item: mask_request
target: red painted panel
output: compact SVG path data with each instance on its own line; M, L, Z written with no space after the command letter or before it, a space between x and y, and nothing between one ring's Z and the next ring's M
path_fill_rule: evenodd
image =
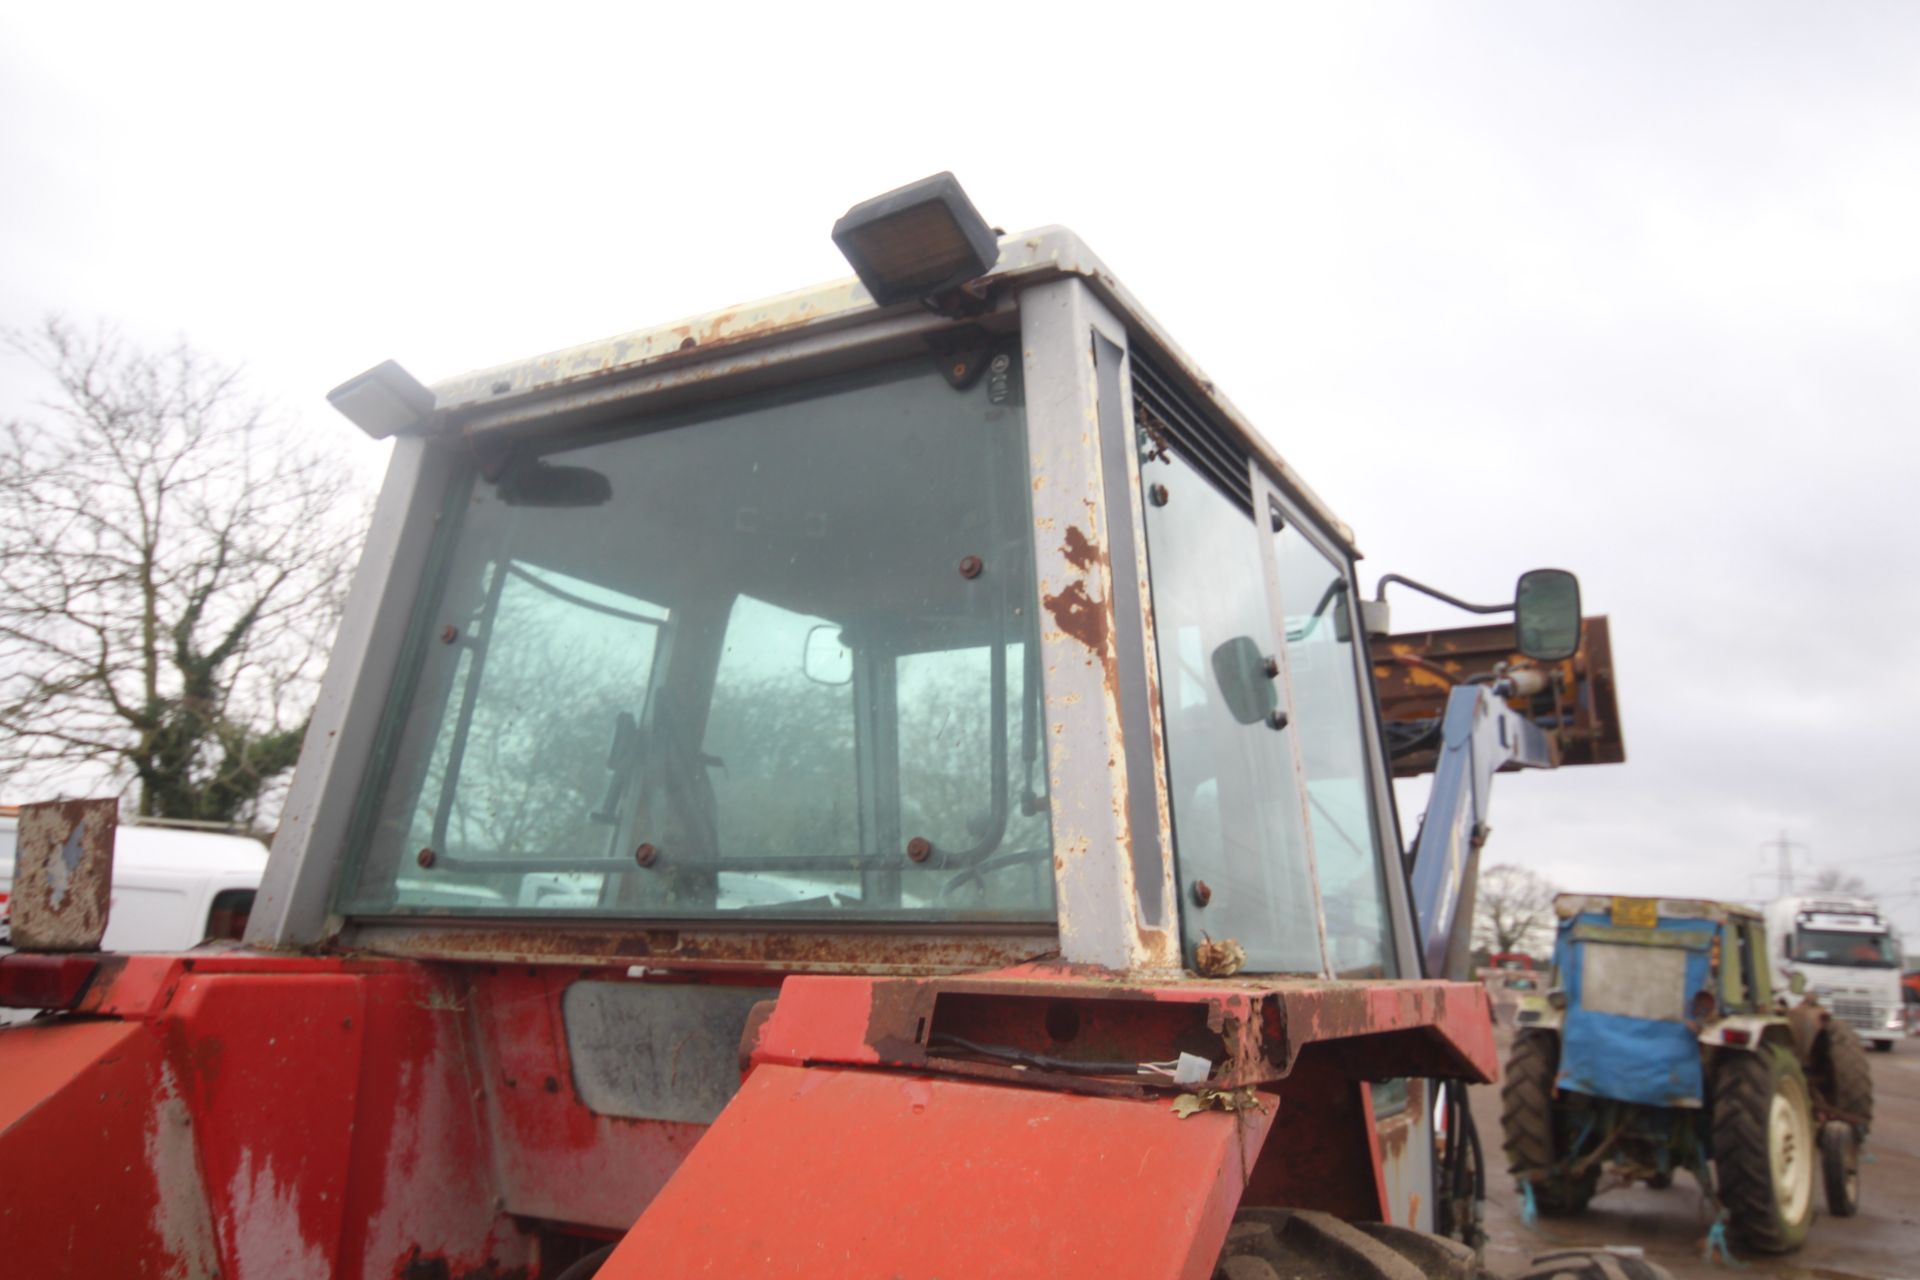
M576 1094L560 1004L567 984L583 976L578 969L539 968L492 971L474 979L474 1005L479 1051L474 1060L496 1141L500 1194L507 1212L615 1232L624 1231L665 1184L707 1130L701 1125L598 1115L587 1109Z
M230 1280L288 1280L335 1275L362 1042L360 981L352 977L322 974L192 974L183 980L173 1004L173 1062L193 1110L202 1172Z
M141 1024L64 1022L0 1030L0 1076L10 1111L0 1137L0 1270L20 1276L111 1276L136 1280L213 1275L219 1269L212 1225L198 1175L191 1116L175 1087L157 1035Z
M119 1047L139 1030L136 1026L114 1022L80 1022L62 1021L0 1031L0 1131L4 1131L25 1115L48 1100L100 1057Z
M1382 1221L1387 1219L1378 1143L1367 1087L1349 1078L1323 1051L1304 1054L1291 1075L1277 1086L1287 1118L1272 1142L1258 1153L1243 1199L1248 1204L1321 1210L1348 1220Z
M354 1137L347 1175L341 1249L342 1274L379 1278L398 1276L414 1257L446 1260L450 1275L482 1274L489 1259L507 1268L531 1260L531 1243L500 1216L495 1169L471 1027L472 995L465 970L455 966L410 966L361 978L364 1047L354 1106Z
M765 1065L757 1069L601 1272L602 1280L706 1274L843 1280L853 1277L1130 1280L1209 1276L1239 1196L1243 1177L1274 1119L1274 1110L1177 1117L1168 1098L1141 1100L1094 1097L887 1072Z

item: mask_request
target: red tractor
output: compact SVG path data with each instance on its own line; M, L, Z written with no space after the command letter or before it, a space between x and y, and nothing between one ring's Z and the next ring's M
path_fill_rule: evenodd
M336 390L335 406L395 451L245 943L172 954L99 954L90 921L65 919L111 852L95 809L40 810L15 895L16 952L0 960L0 1000L44 1013L0 1035L0 1239L10 1274L175 1277L943 1277L1474 1276L1483 1167L1464 1092L1498 1071L1486 994L1466 977L1466 938L1493 771L1622 759L1603 619L1581 620L1571 574L1523 575L1508 625L1391 638L1382 600L1360 600L1354 538L1074 235L1059 229L996 239L946 174L855 207L834 230L860 278L425 386L389 362ZM1402 849L1391 778L1431 770L1436 782L1416 848Z

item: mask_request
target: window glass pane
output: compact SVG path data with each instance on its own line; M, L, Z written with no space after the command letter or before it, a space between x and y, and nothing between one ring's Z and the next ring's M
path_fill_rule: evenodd
M714 793L715 843L699 860L711 861L715 849L752 849L771 858L821 857L858 850L860 833L855 744L855 707L851 684L833 685L809 679L805 667L809 635L828 621L743 596L735 602L727 627L705 739L706 773ZM782 874L779 869L717 873L720 905L727 908L798 901L830 894L857 898L860 874L850 866L839 873ZM658 839L663 848L683 847L688 833L663 826Z
M933 848L923 874L908 873L907 893L933 891L951 907L1003 908L1051 891L1038 882L1053 877L1045 797L1034 789L1040 782L1037 735L1023 749L1020 703L1026 678L1024 644L1004 646L1006 670L995 671L993 646L902 655L896 666L901 715L897 749L901 782L901 832L906 839L924 838ZM991 706L995 686L1002 688L1005 712L996 755L993 718L968 711Z
M480 870L455 876L433 874L441 862L494 860L527 849L563 850L580 857L609 855L612 829L594 816L607 789L609 743L618 722L640 715L659 626L667 615L659 607L547 568L488 558L466 582L466 600L457 602L435 643L443 653L445 714L436 725L406 818L405 849L416 851L411 865L402 857L392 886L396 905L431 907L505 907L531 898L550 906L556 897L594 899L601 877L567 882ZM422 866L418 850L433 850L434 867Z
M1189 962L1203 935L1245 947L1249 972L1318 973L1321 963L1301 808L1287 736L1243 704L1237 718L1220 673L1245 670L1237 654L1272 655L1276 646L1258 537L1250 517L1176 456L1170 471L1156 466L1150 478L1169 489L1165 505L1147 504L1147 532L1184 942ZM1193 885L1204 880L1210 892L1206 907L1197 905Z
M1033 652L1032 548L1019 383L999 377L956 391L930 362L915 361L670 420L635 422L492 459L451 498L443 541L357 817L342 909L357 914L556 911L676 918L724 915L1052 921L1051 843L1044 802L1031 803L1039 702ZM918 861L906 855L916 833L931 844Z
M1332 967L1340 977L1379 977L1393 972L1383 862L1376 838L1366 743L1362 731L1363 697L1354 647L1353 615L1345 571L1321 552L1289 521L1276 538L1294 710L1307 784L1317 866Z
M1797 932L1797 945L1794 958L1806 963L1871 968L1896 968L1900 961L1900 954L1891 936L1886 934L1829 930L1800 927Z

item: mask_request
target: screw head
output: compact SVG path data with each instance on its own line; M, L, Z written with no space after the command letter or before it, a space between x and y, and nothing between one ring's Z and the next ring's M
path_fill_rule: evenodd
M1195 880L1190 887L1190 895L1196 907L1204 907L1208 905L1212 896L1211 887L1203 880Z
M453 644L459 637L459 629L452 624L446 624L441 630L439 638L443 644Z
M641 867L645 868L653 866L657 860L659 852L658 847L649 842L643 842L636 849L634 855L636 863Z
M971 580L978 577L983 570L983 562L979 556L969 555L961 559L958 566L959 572L963 578Z
M416 862L423 869L432 867L437 860L437 853L430 847L422 847L416 855Z
M906 856L915 864L927 862L933 851L932 843L926 838L922 836L915 836L909 840L906 846Z
M1267 721L1270 728L1276 730L1284 730L1290 722L1289 714L1283 710L1274 710L1268 714Z
M1154 483L1148 488L1149 497L1153 505L1160 507L1166 506L1170 499L1170 491L1164 483Z
M1280 673L1280 665L1277 656L1270 655L1263 659L1262 669L1265 675L1270 679L1277 679Z

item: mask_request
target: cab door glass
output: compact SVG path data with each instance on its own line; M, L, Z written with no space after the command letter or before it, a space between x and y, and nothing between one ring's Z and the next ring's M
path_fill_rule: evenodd
M1363 720L1365 691L1361 684L1350 588L1344 566L1328 558L1289 519L1275 538L1296 729L1302 755L1331 966L1338 977L1384 977L1394 972L1383 862L1375 821Z
M1262 715L1248 723L1235 709L1245 699L1221 684L1244 668L1237 655L1251 644L1263 655L1278 650L1259 541L1251 516L1176 455L1152 473L1167 501L1147 503L1146 525L1183 938L1189 965L1202 939L1233 940L1246 950L1248 972L1319 973L1322 969L1305 825L1287 733Z

